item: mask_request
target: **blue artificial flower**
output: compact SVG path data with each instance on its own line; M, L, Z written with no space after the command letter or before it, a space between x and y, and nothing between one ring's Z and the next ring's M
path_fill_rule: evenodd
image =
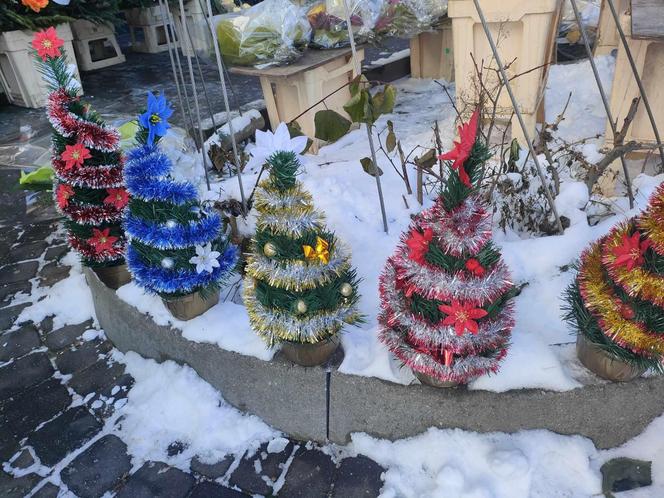
M148 92L148 98L147 111L143 114L139 116L139 121L140 125L148 130L147 145L152 146L156 136L163 137L166 133L170 126L167 121L174 111L170 106L164 95L155 96L152 92Z

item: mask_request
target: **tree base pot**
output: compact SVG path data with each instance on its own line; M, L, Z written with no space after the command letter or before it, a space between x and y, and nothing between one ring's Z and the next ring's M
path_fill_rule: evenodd
M123 264L107 267L94 268L92 269L99 279L108 287L115 290L131 281L131 275L127 268L127 266L124 262Z
M202 297L199 291L179 297L169 298L162 298L162 300L173 316L180 320L187 321L201 315L211 308L219 302L219 293L218 291L206 298Z
M413 371L414 374L417 378L422 384L438 388L455 388L463 385L456 382L448 381L443 381L433 376L431 376L421 372Z
M340 341L338 334L325 340L315 343L301 343L285 341L281 346L281 350L287 359L296 364L307 367L321 365L327 362L339 347Z
M646 369L639 369L629 364L609 355L606 351L591 342L582 334L578 334L576 346L577 355L582 364L591 371L602 378L616 382L623 382L630 381L641 376Z

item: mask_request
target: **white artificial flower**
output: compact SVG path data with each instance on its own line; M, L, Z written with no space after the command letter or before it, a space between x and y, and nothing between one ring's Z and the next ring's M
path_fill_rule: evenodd
M197 255L189 259L189 263L196 266L196 272L199 274L204 271L212 274L213 269L220 266L220 265L217 259L220 255L220 252L212 250L210 242L206 246L196 245L195 250Z
M255 137L255 145L250 151L251 158L247 164L248 169L254 166L260 167L265 163L268 158L276 152L285 151L295 153L298 157L305 150L308 140L307 136L302 136L291 138L286 124L281 122L274 133L270 131L265 132L258 130Z

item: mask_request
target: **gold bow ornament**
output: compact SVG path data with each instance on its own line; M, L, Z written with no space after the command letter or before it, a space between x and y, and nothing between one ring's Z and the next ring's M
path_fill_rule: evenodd
M303 250L305 258L310 261L314 261L318 260L324 264L328 264L330 259L329 247L329 243L323 239L317 236L316 247L314 248L308 245L303 245Z

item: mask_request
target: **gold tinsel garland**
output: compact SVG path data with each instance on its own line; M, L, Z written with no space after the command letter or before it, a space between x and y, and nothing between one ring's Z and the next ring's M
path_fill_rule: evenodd
M647 356L664 354L664 342L661 335L648 332L642 323L627 319L622 316L621 305L613 291L611 283L606 280L604 270L602 253L606 239L602 239L593 245L583 256L578 278L580 289L585 306L597 319L602 332L611 340L623 347L625 347L638 354L642 354ZM613 237L616 231L606 237Z
M624 235L629 235L633 228L632 223L622 225L618 227L608 235L603 250L603 256L602 261L612 279L631 297L640 299L651 302L657 306L664 307L664 277L660 275L650 273L641 267L636 267L630 270L621 265L617 266L615 264L616 257L613 252L615 248L620 246Z
M639 221L639 227L652 243L652 247L659 255L664 256L664 183L657 190L651 199L648 210L642 215Z

